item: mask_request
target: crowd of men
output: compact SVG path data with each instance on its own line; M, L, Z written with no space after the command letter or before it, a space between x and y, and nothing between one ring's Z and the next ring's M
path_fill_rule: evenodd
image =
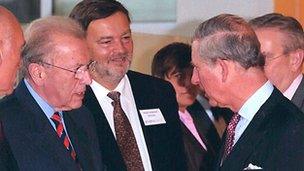
M152 66L152 76L129 70L133 55L133 41L130 27L131 21L128 10L118 1L93 1L83 0L75 6L68 17L51 16L32 21L24 32L15 16L8 10L0 6L0 95L4 97L0 101L0 170L52 170L125 171L170 171L223 170L227 171L250 170L304 170L304 83L302 69L304 54L304 34L302 26L296 19L276 13L267 14L247 21L238 16L230 14L221 14L203 22L195 29L191 44L173 43L161 49L155 55ZM216 111L228 116L227 128L223 136L219 135L214 125ZM208 110L196 99L199 94L204 96L212 107ZM18 70L20 77L18 85L14 88Z

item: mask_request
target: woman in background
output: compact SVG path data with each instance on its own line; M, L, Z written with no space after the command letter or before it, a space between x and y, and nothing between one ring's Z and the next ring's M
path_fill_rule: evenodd
M168 45L159 50L155 55L152 64L152 75L159 78L169 81L173 86L176 92L176 96L179 107L179 113L183 135L185 150L187 158L188 170L194 171L203 170L212 170L212 166L214 158L220 147L220 138L216 130L210 117L212 118L212 112L209 118L206 111L196 99L199 92L198 88L191 83L191 79L193 68L191 64L191 48L189 44L175 42Z

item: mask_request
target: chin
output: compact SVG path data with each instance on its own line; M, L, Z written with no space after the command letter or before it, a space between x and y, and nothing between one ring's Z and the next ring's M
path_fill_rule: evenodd
M215 107L222 107L220 106L219 105L216 101L212 100L209 100L209 102L210 106Z
M4 96L12 94L13 90L13 88L9 89L1 91L0 90L0 95L3 96Z

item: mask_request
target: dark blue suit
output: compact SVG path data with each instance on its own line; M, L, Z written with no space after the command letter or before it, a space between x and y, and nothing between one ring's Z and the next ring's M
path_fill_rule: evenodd
M220 167L220 163L223 153L223 147L221 150L221 154L218 159L216 170L232 171L244 170L250 163L260 167L268 171L284 171L289 170L293 171L300 170L304 170L304 114L290 101L286 98L275 88L271 95L254 116L250 123L237 142L234 146L231 152L223 162L222 167Z
M45 115L42 110L28 91L23 81L21 81L19 85L12 94L2 99L0 103L1 125L2 125L1 130L2 134L0 140L0 162L5 163L10 170L33 170L56 171L79 170L79 167L71 157L69 153L59 139L56 132ZM73 146L77 155L80 165L83 170L103 170L103 166L99 151L99 147L94 124L89 112L86 108L82 107L82 108L63 113L66 127Z

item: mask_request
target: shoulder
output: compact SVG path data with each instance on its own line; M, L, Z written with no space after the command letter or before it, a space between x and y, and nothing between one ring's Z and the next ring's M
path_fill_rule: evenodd
M6 117L11 116L15 113L17 113L17 109L18 110L20 109L20 105L18 100L14 94L7 96L0 100L0 116L1 120Z
M159 88L166 89L173 89L172 85L168 82L162 79L158 78L148 75L133 71L128 71L127 75L131 83L131 85L137 85L149 87L149 89L161 89Z
M280 130L283 132L288 132L289 130L293 130L298 127L302 127L304 130L304 115L298 107L285 97L284 97L276 88L270 97L266 102L264 108L265 112L270 113L270 117L269 121L273 126L279 128L276 130Z
M91 122L91 114L89 110L84 105L83 104L80 108L71 110L64 113L66 113L74 120L78 122L76 123L82 123Z

